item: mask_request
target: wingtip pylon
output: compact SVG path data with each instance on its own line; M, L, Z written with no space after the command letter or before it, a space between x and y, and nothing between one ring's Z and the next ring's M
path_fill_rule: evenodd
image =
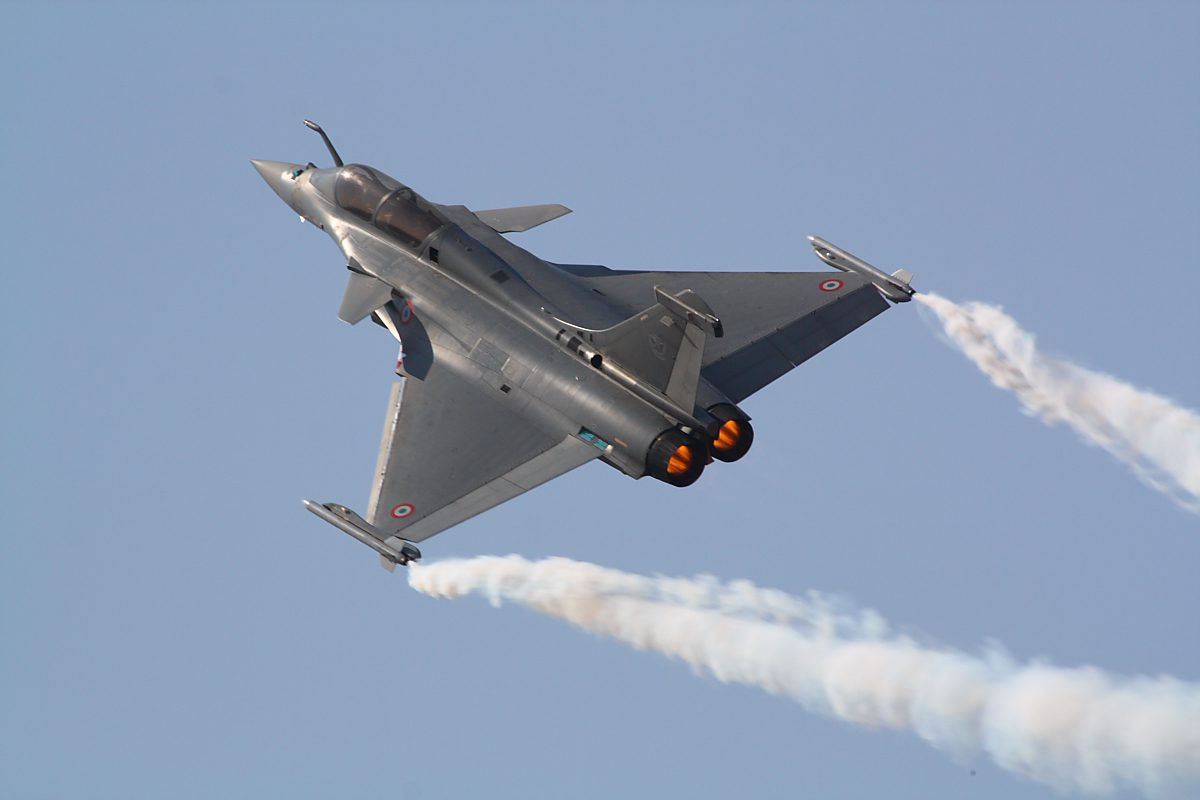
M413 544L396 536L381 536L380 532L347 507L331 503L324 504L306 499L302 502L308 510L325 521L371 548L379 554L382 564L391 571L398 565L405 566L421 558L420 550Z
M910 284L913 278L911 271L901 269L890 275L848 252L815 235L809 235L808 238L817 256L828 265L845 272L857 274L873 283L885 297L897 303L910 301L915 291Z

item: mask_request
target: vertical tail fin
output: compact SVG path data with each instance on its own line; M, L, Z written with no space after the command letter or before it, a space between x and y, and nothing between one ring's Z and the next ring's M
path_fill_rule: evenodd
M600 330L573 329L606 360L610 360L666 396L683 409L694 408L706 340L709 334L719 337L723 335L722 325L706 302L690 289L671 295L660 287L655 287L656 304L611 328Z

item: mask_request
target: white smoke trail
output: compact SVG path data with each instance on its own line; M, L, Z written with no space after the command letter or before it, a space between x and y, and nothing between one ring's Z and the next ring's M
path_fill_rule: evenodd
M496 605L508 600L565 620L589 632L679 659L723 681L754 686L795 700L810 710L859 724L911 730L931 744L961 757L984 752L999 766L1061 789L1101 793L1128 786L1148 794L1165 794L1200 786L1200 686L1166 676L1118 678L1091 667L1063 668L1039 662L1019 664L995 647L980 658L947 648L924 646L910 637L892 633L877 613L848 611L815 593L803 599L741 581L724 585L709 577L690 579L650 578L559 558L531 562L515 556L446 561L410 567L409 584L419 592L445 599L478 593Z
M939 296L921 293L913 297L935 312L951 340L997 386L1015 393L1027 412L1049 424L1064 422L1087 442L1103 448L1128 465L1148 485L1168 495L1183 508L1200 514L1200 416L1157 394L1141 390L1115 378L1039 353L1033 336L997 307L980 303L960 305Z

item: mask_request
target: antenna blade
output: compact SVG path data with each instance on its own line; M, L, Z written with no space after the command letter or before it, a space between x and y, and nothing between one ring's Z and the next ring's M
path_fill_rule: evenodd
M343 162L326 133L323 130L320 125L310 120L305 119L304 122L305 126L319 134L323 140L332 157L334 164L338 167L344 166Z

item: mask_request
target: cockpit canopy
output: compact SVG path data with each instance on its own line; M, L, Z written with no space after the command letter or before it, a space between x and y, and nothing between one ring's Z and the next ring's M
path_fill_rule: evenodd
M384 174L360 165L349 165L339 171L334 190L334 199L338 206L364 220L371 221L381 230L395 238L410 249L416 249L423 240L443 225L430 204L410 189Z
M386 176L387 184L373 171L360 165L351 165L341 169L338 173L335 185L334 198L338 206L365 220L371 220L376 209L386 195L397 188L399 184Z

